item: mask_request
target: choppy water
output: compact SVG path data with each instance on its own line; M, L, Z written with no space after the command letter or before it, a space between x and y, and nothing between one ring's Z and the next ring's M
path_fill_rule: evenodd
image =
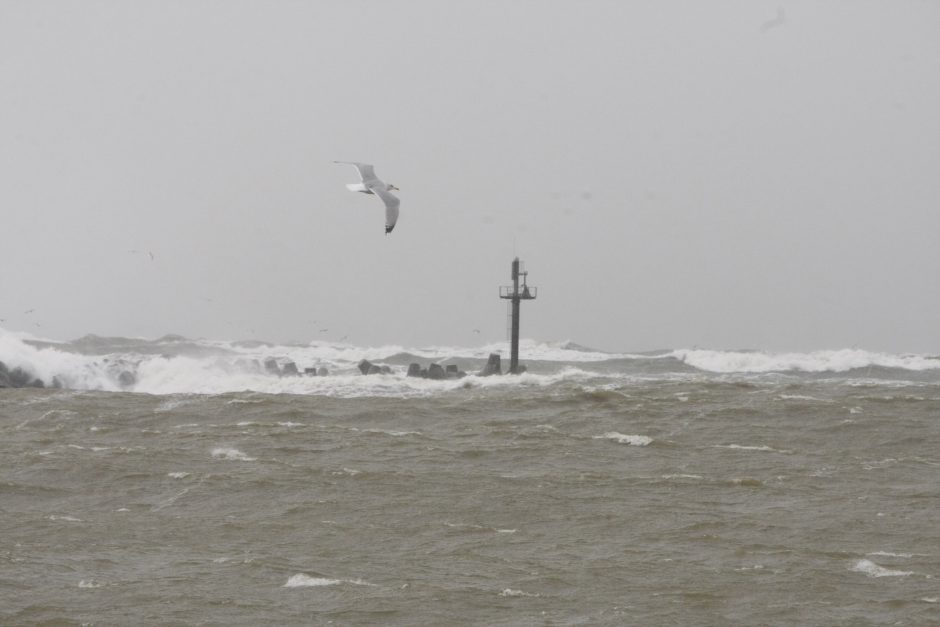
M562 345L528 343L530 374L431 382L403 376L408 361L438 359L474 371L492 348L227 345L174 339L158 342L93 338L63 345L31 344L0 334L0 361L69 383L69 389L0 389L0 624L390 624L395 625L744 624L919 625L940 622L940 425L940 359L843 351L785 355L748 352L673 351L650 355L609 355ZM247 362L272 356L304 366L328 365L331 377L280 378L257 371ZM393 366L392 375L360 376L353 365L363 357ZM117 376L131 370L137 382L122 392Z

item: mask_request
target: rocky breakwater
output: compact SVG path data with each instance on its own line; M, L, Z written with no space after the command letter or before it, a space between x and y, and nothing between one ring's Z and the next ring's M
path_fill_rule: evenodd
M413 363L408 366L407 376L424 378L437 380L463 378L467 374L459 369L455 364L447 365L446 367L436 363L432 363L428 367L424 368L418 363ZM358 368L363 375L388 374L392 374L392 369L387 365L374 364L366 359L362 359L358 364Z
M263 361L263 371L269 374L283 377L288 376L301 376L301 374L308 376L328 376L329 373L326 367L308 367L304 368L303 373L300 372L295 362L288 360L283 360L283 365L280 364L278 359L270 357ZM255 370L260 369L255 361Z
M45 383L40 379L34 375L18 367L10 369L0 360L0 388L23 388L27 387L40 388L46 387Z

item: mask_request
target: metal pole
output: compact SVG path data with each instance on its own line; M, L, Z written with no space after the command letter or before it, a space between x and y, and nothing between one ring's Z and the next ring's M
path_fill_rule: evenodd
M520 312L519 283L519 260L517 256L512 263L513 294L512 299L511 345L510 373L516 374L518 370L519 346Z

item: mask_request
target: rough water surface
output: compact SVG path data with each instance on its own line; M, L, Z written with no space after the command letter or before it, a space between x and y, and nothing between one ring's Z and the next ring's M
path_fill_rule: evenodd
M65 389L3 389L0 397L0 624L377 624L402 625L743 624L920 625L940 622L940 452L940 359L846 351L784 355L748 352L672 351L646 355L610 355L566 345L528 344L530 372L521 376L432 381L405 378L407 362L437 360L473 372L491 349L318 346L225 345L172 338L156 349L154 342L97 338L57 345L0 336L0 361L70 383ZM270 357L330 367L330 377L279 377L254 370L240 360ZM361 376L353 366L363 357L392 366L393 374ZM117 376L131 370L136 383L121 388Z

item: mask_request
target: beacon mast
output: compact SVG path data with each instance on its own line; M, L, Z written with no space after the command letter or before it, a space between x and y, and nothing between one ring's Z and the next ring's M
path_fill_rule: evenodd
M527 273L518 257L512 261L511 277L514 285L500 287L500 298L511 300L511 358L509 372L513 374L519 374L519 341L520 319L520 301L525 300L534 300L537 295L537 288L527 285ZM523 280L520 290L520 276Z

